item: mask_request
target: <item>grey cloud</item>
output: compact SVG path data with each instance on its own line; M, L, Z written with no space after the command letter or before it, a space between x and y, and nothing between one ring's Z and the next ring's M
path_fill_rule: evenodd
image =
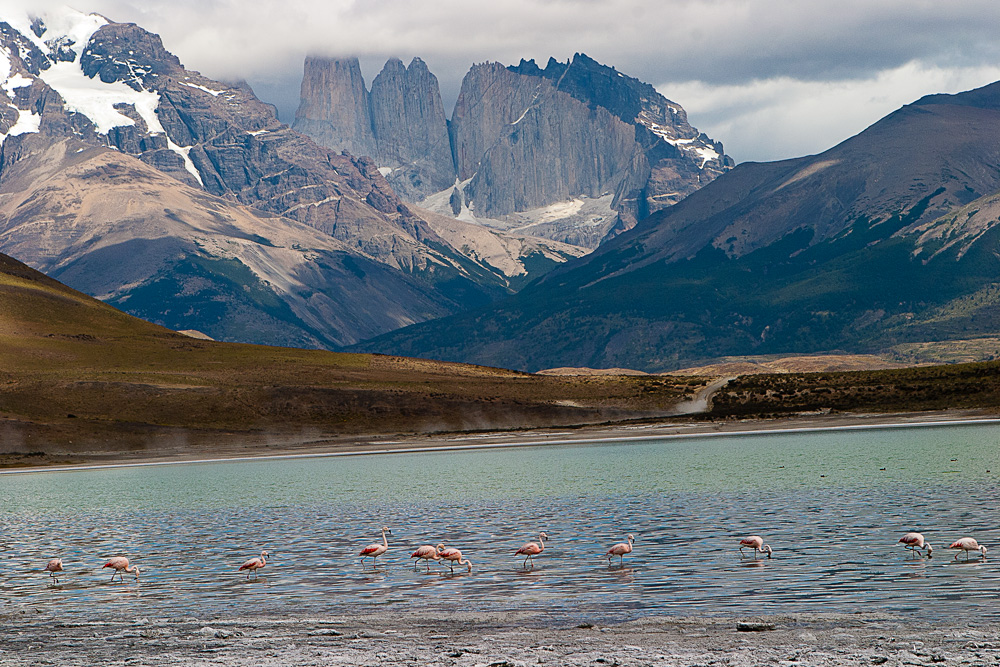
M93 0L80 10L98 11L117 21L134 21L163 36L165 43L187 66L219 79L248 78L260 95L279 106L286 121L296 106L303 57L306 53L360 56L369 81L389 56L422 57L440 80L447 105L456 98L461 78L471 63L491 60L515 64L520 58L565 59L580 51L648 82L694 82L707 87L746 87L772 80L842 83L854 81L867 90L865 82L912 62L944 68L968 69L1000 63L1000 46L994 26L1000 25L1000 4L992 0L965 0L955 3L902 0L464 0L257 0L251 3L228 0ZM751 145L740 134L718 137L730 146ZM714 125L739 133L745 125L712 119ZM686 99L664 88L663 92L688 107ZM48 0L12 0L31 7ZM806 88L786 87L789 95ZM749 150L744 157L764 157Z

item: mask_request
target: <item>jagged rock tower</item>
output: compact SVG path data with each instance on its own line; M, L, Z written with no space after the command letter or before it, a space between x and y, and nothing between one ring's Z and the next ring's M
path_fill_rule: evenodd
M689 125L684 108L660 95L653 87L579 53L569 63L550 59L544 70L529 60L508 68L495 62L474 65L465 78L449 125L444 116L437 80L417 58L406 69L398 59L388 61L367 92L356 59L306 59L300 107L294 127L330 148L371 155L402 198L441 213L524 234L539 236L592 248L650 214L675 203L733 166L720 144Z

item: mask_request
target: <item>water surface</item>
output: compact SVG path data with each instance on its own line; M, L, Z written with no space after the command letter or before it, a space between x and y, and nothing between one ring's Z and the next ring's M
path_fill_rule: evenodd
M962 618L1000 619L1000 425L738 436L586 445L105 469L0 476L0 601L16 600L75 619L112 613L127 617L230 616L248 614L339 614L367 608L484 611L534 608L558 617L620 619L652 614L766 613L883 611L914 614L926 619ZM408 555L418 545L442 542L462 549L474 564L472 574L435 565L414 570ZM957 563L944 547L966 534L995 549L996 560ZM377 569L361 566L356 552L376 540L381 524L391 526L390 549ZM143 569L140 582L110 583L103 559L124 554ZM920 530L936 548L934 559L911 559L894 543L908 530ZM755 563L739 557L738 537L752 533L764 535L776 558ZM551 537L545 552L528 571L512 553L543 529ZM265 547L273 556L258 581L247 581L235 568ZM610 567L601 555L629 532L638 538L623 567ZM56 554L67 564L59 586L49 586L41 567Z

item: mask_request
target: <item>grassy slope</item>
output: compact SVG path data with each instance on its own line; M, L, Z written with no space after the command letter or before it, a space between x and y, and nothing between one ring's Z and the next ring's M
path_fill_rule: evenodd
M534 376L497 369L393 357L221 343L191 339L124 314L0 255L0 451L105 451L151 448L181 432L186 442L205 447L224 435L331 435L558 425L662 414L683 395L701 386L701 380L614 377L562 378Z

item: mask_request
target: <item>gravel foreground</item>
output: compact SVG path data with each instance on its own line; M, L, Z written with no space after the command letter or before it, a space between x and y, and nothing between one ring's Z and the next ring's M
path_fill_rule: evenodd
M935 625L875 614L820 614L734 618L656 617L605 626L598 617L588 622L551 624L537 614L373 614L362 617L294 618L190 619L64 622L28 611L0 614L0 665L219 665L223 666L434 665L467 667L518 667L532 665L582 665L608 667L632 665L707 666L777 665L812 666L841 665L1000 665L1000 624Z

